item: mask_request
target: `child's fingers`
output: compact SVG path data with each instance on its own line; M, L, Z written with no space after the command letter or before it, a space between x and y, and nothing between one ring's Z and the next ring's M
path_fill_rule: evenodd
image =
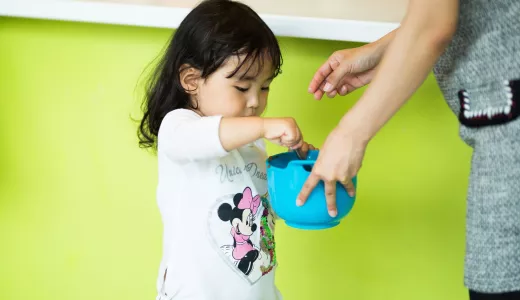
M300 149L303 145L304 144L303 140L300 140L299 142L295 144L293 142L293 145L290 145L290 148L294 150L296 149Z
M309 146L306 142L302 142L302 146L298 149L300 156L300 158L305 159L306 159L309 151Z
M288 151L292 151L292 150L300 148L298 149L303 152L308 153L308 151L313 150L320 150L313 145L306 142L302 142L300 147L297 145L293 147L288 147Z
M298 149L301 148L304 142L302 134L298 129L293 136L282 136L282 141L289 147L294 150L294 149Z
M303 143L301 147L301 150L306 153L309 151L309 147L310 145L308 143L304 142Z
M282 146L284 146L284 144L280 138L275 138L273 139L268 139L271 143Z

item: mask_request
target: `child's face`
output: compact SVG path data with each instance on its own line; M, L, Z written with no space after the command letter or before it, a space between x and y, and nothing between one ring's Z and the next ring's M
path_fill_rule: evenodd
M265 109L270 85L273 78L273 73L271 63L266 60L261 71L258 72L259 65L256 61L253 65L246 63L232 78L227 78L236 68L240 63L239 59L243 58L232 57L215 72L205 79L200 79L196 93L193 97L200 113L205 116L221 115L225 117L239 117L258 116L262 114ZM249 68L248 73L244 73Z

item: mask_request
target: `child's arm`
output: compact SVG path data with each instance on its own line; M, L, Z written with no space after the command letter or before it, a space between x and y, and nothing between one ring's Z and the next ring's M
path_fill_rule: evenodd
M291 148L299 148L303 143L302 135L294 119L290 118L272 118L250 117L245 117L241 118L223 118L220 125L219 136L223 147L229 151L238 148L262 138L267 139L274 143Z
M258 117L224 118L216 116L206 117L201 117L192 111L186 110L176 110L166 115L159 130L158 145L159 151L167 154L171 159L192 161L208 159L225 156L228 152L260 139L264 138L287 147L299 148L302 143L302 137L296 122L291 118L262 118Z

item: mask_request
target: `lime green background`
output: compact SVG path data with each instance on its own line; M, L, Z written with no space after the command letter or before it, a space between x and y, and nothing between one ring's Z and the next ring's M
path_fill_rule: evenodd
M144 69L162 48L171 34L171 30L0 18L0 300L36 299L63 300L154 299L156 274L161 252L161 223L155 201L156 165L154 156L138 148L132 117L138 117L141 88L138 84ZM350 215L337 228L326 231L307 232L288 228L282 223L276 228L279 263L277 284L287 300L323 299L458 300L467 298L462 282L463 270L465 200L470 151L457 137L457 120L447 108L433 78L429 78L412 99L370 144L359 177L358 201ZM344 112L360 95L360 91L346 97L316 102L306 92L308 83L315 70L335 50L356 45L350 43L287 38L280 38L284 56L283 74L273 84L267 115L272 116L294 116L299 122L308 141L319 146ZM271 154L282 149L269 147ZM397 70L393 80L400 80Z

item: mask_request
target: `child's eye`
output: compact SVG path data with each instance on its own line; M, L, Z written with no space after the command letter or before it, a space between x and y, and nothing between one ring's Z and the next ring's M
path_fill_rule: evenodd
M246 92L250 89L248 88L244 88L237 86L235 86L236 89L241 92Z
M268 87L262 87L261 89L264 91L269 91L270 89L269 85Z

